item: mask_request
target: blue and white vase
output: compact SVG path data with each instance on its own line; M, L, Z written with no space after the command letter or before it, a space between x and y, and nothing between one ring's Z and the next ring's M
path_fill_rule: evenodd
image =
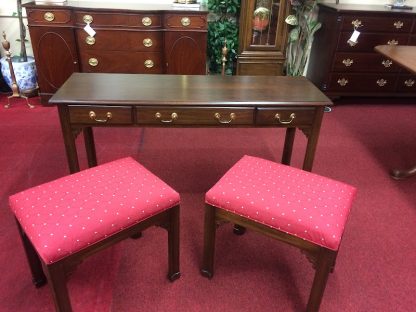
M12 59L13 67L18 87L21 92L32 90L37 88L37 74L36 70L35 61L33 57L28 57L28 62L18 62L19 57L14 56ZM12 87L12 82L11 75L8 62L6 57L0 58L1 68L1 72L5 81L10 88Z

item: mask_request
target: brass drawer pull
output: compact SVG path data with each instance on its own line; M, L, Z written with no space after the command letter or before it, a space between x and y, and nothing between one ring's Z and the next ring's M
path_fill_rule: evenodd
M178 119L178 114L174 112L171 115L171 119L169 120L164 120L160 118L162 118L162 114L159 112L158 111L155 115L156 119L160 119L161 122L166 123L171 123L175 120Z
M95 58L90 58L88 62L90 66L93 66L94 67L98 65L98 60Z
M279 113L276 113L275 118L279 123L284 124L289 124L296 118L296 114L295 113L291 113L288 120L281 120L281 117Z
M342 86L346 86L348 84L348 80L344 78L340 78L342 79L338 79L337 83Z
M382 63L383 66L387 68L388 67L389 67L394 63L390 60L383 60Z
M142 20L142 24L145 26L150 26L152 23L152 19L149 17L143 17Z
M345 59L341 62L347 67L351 66L354 62L353 60L348 58L349 59Z
M357 20L354 20L350 23L353 25L354 29L356 29L363 26L362 22L360 20L356 19Z
M405 86L407 87L411 87L415 84L415 80L411 79L408 79L404 81Z
M398 45L398 41L393 39L394 40L390 40L386 43L389 45Z
M396 29L398 29L402 28L404 24L402 24L404 23L400 21L396 21L395 23L394 21L394 25Z
M144 38L146 39L143 39L143 45L146 47L151 47L153 44L152 39L148 38Z
M151 60L145 60L144 65L146 68L152 68L154 66L154 62Z
M91 36L87 36L85 40L86 44L90 45L94 45L95 43L95 38Z
M55 18L55 17L54 13L50 12L46 12L44 15L44 19L49 22L52 22Z
M387 80L383 79L379 79L375 82L381 87L382 87L386 85L387 84Z
M90 15L84 15L83 17L83 21L87 24L89 24L93 22L93 17Z
M89 114L90 119L91 119L97 122L102 123L106 123L110 120L112 119L112 114L111 112L107 112L106 115L106 119L97 119L97 116L95 112L94 111L90 111Z
M185 27L189 26L191 23L191 21L189 17L182 17L181 20L181 24Z
M217 113L214 114L214 116L218 121L219 123L224 124L228 124L232 122L236 118L236 114L234 113L230 113L229 116L229 120L221 120L221 114L217 112Z

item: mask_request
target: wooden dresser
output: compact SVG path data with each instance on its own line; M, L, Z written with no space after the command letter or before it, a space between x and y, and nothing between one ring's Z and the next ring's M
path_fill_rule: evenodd
M373 51L375 46L384 44L395 45L416 45L416 12L412 10L392 10L381 5L363 5L319 4L319 20L322 24L322 28L316 33L312 48L307 76L311 81L329 96L334 98L344 96L416 96L416 76L406 71L389 59ZM349 41L355 29L360 32L358 39L354 42Z
M119 73L178 74L206 74L207 17L208 11L204 9L192 10L174 7L170 4L100 3L69 1L64 5L37 5L33 2L25 4L30 35L37 68L41 102L46 105L49 99L73 72ZM95 35L90 35L83 29L88 25L95 31Z

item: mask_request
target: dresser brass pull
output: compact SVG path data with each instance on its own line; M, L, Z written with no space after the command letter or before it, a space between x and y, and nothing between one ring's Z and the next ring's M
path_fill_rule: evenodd
M146 68L152 68L154 66L154 62L151 60L145 60L144 65Z
M348 80L344 78L340 78L342 79L338 79L337 82L338 84L342 86L346 86L348 84Z
M404 81L405 86L407 87L411 87L415 84L415 80L411 79L408 79Z
M95 58L90 58L88 62L90 66L93 66L94 67L98 65L98 60Z
M356 29L363 26L362 22L360 20L356 19L357 20L354 20L350 23L353 25L354 29Z
M46 12L44 15L44 19L49 22L52 22L55 18L55 17L54 13L50 12Z
M400 21L396 21L395 23L394 21L394 25L396 29L398 29L402 28L404 24L402 24L404 23Z
M382 87L386 85L387 84L387 80L383 79L379 79L375 82L381 87Z
M152 19L149 17L143 17L142 20L142 24L145 26L150 26L152 23Z
M160 119L160 121L164 123L171 123L175 120L178 119L178 114L174 112L171 115L171 119L167 120L164 120L160 118L162 118L162 114L159 112L158 111L155 115L156 119Z
M388 67L389 67L394 63L390 60L383 60L382 63L383 66L387 68Z
M353 60L348 58L349 59L345 59L341 62L347 67L351 66L354 62Z
M106 119L97 119L97 116L95 112L94 111L90 111L89 114L90 119L91 119L97 122L102 123L106 123L110 120L112 119L112 114L111 112L107 112L106 115Z
M278 113L276 113L275 118L279 123L284 124L290 124L296 117L295 113L291 113L288 120L282 120L280 114Z
M191 23L191 21L189 17L182 17L181 20L181 24L185 27L189 26Z
M143 45L146 47L151 47L153 44L152 39L148 38L144 38L146 39L143 39Z
M398 41L393 39L394 40L390 40L386 43L389 45L398 45Z
M85 40L86 44L90 45L94 45L95 43L95 38L90 36L87 36Z
M230 113L229 115L229 119L227 120L221 120L221 114L217 112L217 113L214 114L214 116L218 121L219 123L224 124L228 124L232 122L236 118L236 114L234 113Z
M83 21L87 24L89 24L93 22L93 17L90 15L84 15L83 17Z

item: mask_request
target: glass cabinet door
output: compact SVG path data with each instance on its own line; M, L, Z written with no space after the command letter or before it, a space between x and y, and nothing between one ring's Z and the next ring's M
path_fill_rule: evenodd
M258 45L263 46L272 46L276 45L276 33L279 15L279 10L280 0L256 0L254 6L252 10L252 25L251 30L252 36L251 45L254 46Z

